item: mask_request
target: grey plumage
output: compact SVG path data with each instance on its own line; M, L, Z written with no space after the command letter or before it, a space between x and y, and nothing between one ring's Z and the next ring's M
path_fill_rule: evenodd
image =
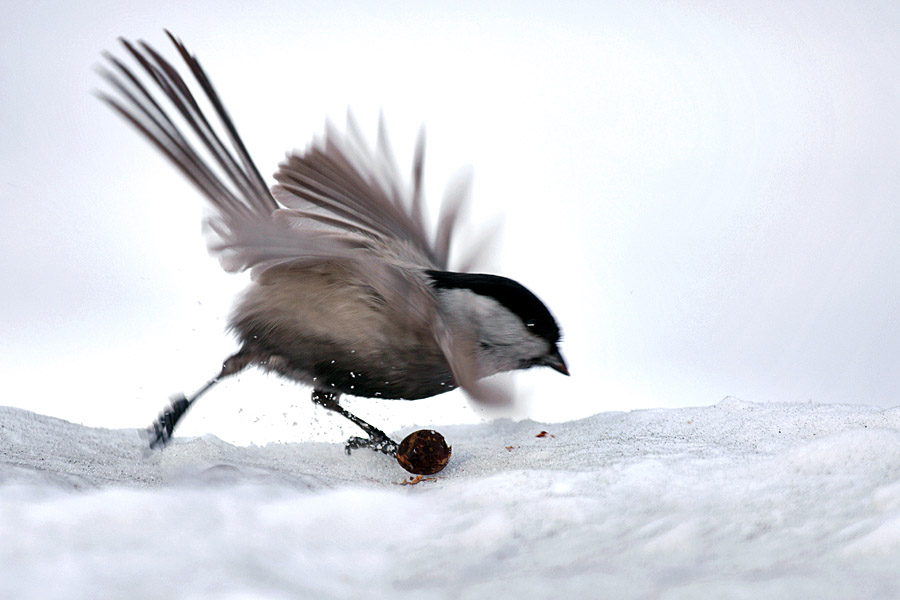
M494 276L469 276L448 272L450 251L465 190L459 190L445 202L433 236L428 234L424 215L422 185L424 142L421 134L416 146L411 186L402 182L381 122L375 151L369 149L351 117L344 135L328 124L323 138L301 153L289 153L274 176L278 184L269 189L253 163L219 97L196 58L175 37L167 33L210 103L231 146L225 144L176 69L147 43L121 43L169 102L200 144L195 148L149 89L131 69L111 54L105 54L112 69L100 71L117 95L101 93L99 97L130 122L168 158L208 199L215 212L206 221L210 249L227 271L251 270L253 282L237 303L229 324L242 343L241 351L226 362L221 374L194 396L164 429L163 442L188 405L221 378L253 364L335 395L332 402L319 402L334 410L340 393L371 397L418 399L461 387L474 399L488 402L498 399L478 380L498 372L544 364L568 373L557 348L560 333L552 316L533 294L515 282Z

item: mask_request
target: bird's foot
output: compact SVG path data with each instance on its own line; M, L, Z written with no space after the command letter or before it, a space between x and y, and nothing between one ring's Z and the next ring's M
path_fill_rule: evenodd
M354 436L349 439L345 447L347 454L351 454L352 450L363 448L368 448L374 451L381 452L392 457L396 457L398 448L398 444L392 440L385 434L379 431L378 433L370 433L370 437L366 438Z
M156 421L155 421L141 433L149 442L150 449L165 446L172 435L172 433L178 421L185 413L190 405L190 401L183 395L172 396L170 405L162 411Z

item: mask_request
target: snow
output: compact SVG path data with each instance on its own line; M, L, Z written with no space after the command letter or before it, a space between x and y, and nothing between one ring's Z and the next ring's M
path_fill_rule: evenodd
M177 438L162 452L148 452L135 431L90 428L15 408L0 408L0 598L345 598L349 597L452 598L606 597L619 598L900 598L900 409L811 404L756 404L727 399L712 407L603 413L578 421L551 424L504 420L474 425L437 426L454 448L450 464L437 478L406 486L410 476L383 455L360 451L348 457L340 444L310 442L237 447L210 436Z

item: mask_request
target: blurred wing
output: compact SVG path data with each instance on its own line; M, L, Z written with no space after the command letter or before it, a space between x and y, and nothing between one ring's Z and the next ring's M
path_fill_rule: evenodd
M121 40L126 50L141 67L136 73L112 54L104 54L113 70L100 69L101 74L115 90L115 95L100 93L100 98L139 130L209 200L216 212L206 223L208 231L214 234L208 241L210 251L217 256L227 271L238 271L253 267L262 268L289 261L314 262L351 254L353 250L366 246L366 241L340 230L312 228L301 233L273 216L278 205L253 162L216 91L196 57L192 56L181 42L167 32L204 93L218 120L218 129L224 131L231 146L226 146L215 127L206 117L187 84L174 67L147 43ZM190 133L191 140L172 118L173 110ZM145 84L138 75L142 70L150 85Z
M494 411L510 410L514 404L514 392L509 380L498 379L493 381L478 378L478 365L475 355L465 350L477 347L477 339L466 339L466 332L458 331L451 333L447 323L446 324L440 316L437 310L433 322L433 334L447 361L456 384L466 395L472 403Z
M387 247L411 250L413 255L404 257L425 268L447 269L450 243L458 211L457 205L442 213L434 240L430 239L425 224L422 187L422 176L424 153L424 137L421 133L416 145L411 188L401 178L386 136L383 118L379 123L378 141L374 149L369 149L352 116L348 114L347 134L342 134L329 122L323 139L314 141L304 152L290 152L274 176L279 183L273 187L273 193L280 203L294 211L296 216L320 221L325 224L380 239Z

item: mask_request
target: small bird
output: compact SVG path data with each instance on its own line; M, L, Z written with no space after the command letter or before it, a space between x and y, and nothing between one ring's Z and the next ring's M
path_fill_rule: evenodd
M355 422L368 437L351 437L345 450L367 447L396 457L397 444L380 430L345 410L338 402L342 394L373 398L417 400L460 388L477 402L493 403L509 399L480 380L498 373L545 365L568 376L568 369L559 349L560 329L547 307L527 288L505 276L449 271L449 253L464 193L446 198L433 237L426 232L422 187L424 143L420 134L416 147L410 187L399 176L381 122L376 150L371 150L350 118L346 135L327 125L325 136L302 152L289 152L275 174L276 186L267 187L205 71L181 41L166 31L212 108L219 125L214 126L175 67L147 43L119 40L140 68L133 70L111 53L103 53L109 65L99 71L114 91L97 95L136 128L207 198L213 211L206 221L209 250L229 273L251 269L251 284L237 301L228 325L240 341L240 349L225 360L219 373L190 397L178 394L147 430L150 447L165 446L177 423L193 403L218 382L252 365L313 388L312 401ZM171 117L173 109L191 133L192 143ZM221 129L231 146L222 142Z

